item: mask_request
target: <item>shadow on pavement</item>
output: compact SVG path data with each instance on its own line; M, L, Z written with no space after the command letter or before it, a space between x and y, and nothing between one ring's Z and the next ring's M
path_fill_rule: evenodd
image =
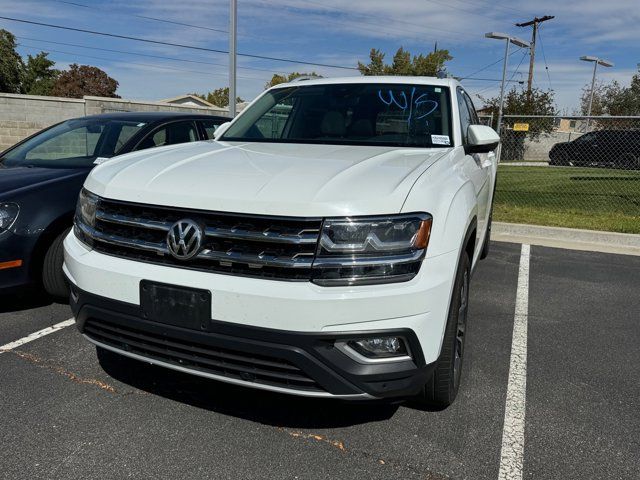
M333 428L386 420L392 417L399 408L399 404L371 402L352 402L328 399L316 399L280 394L232 385L150 365L99 349L97 358L105 372L115 379L141 390L196 407L277 427L302 428Z
M35 291L27 291L16 294L8 294L6 293L0 294L0 313L6 313L17 312L42 307L50 305L54 303L61 303L51 299L46 294Z

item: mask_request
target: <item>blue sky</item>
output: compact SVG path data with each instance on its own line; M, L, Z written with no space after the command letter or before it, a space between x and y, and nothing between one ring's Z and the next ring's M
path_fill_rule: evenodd
M582 55L594 55L612 60L616 67L600 70L599 78L628 84L640 61L640 29L640 0L536 0L405 0L238 0L239 52L354 67L359 59L366 62L370 48L379 48L390 57L400 45L414 53L430 51L437 40L439 47L449 49L454 59L447 67L455 76L467 76L502 58L504 43L483 38L486 31L502 31L528 39L532 30L513 26L536 16L555 15L555 19L544 24L536 53L535 85L544 89L553 88L560 108L571 114L577 106L581 89L591 79L591 66L577 59ZM34 53L44 50L63 67L71 62L99 66L120 82L119 93L123 98L157 100L191 92L202 92L227 85L227 55L129 41L0 20L0 28L6 28L18 36L20 54ZM227 30L229 1L225 0L197 0L187 1L151 0L137 2L120 0L0 0L0 12L5 16L183 44L226 50L229 36L217 30ZM282 63L263 60L239 58L238 93L247 100L257 95L274 72L308 71L312 69L325 76L358 75L356 71ZM478 105L482 102L474 95L492 96L498 93L499 82L465 79L464 83ZM514 80L526 80L529 59L523 50L511 56L508 76ZM474 75L484 79L498 79L502 73L499 63ZM147 16L204 27L198 28L143 19ZM118 53L99 49L119 50L126 53Z

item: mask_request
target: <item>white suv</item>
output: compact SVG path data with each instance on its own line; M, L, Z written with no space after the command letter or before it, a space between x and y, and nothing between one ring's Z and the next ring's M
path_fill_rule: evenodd
M456 80L412 77L355 77L294 82L269 89L217 134L217 140L162 148L124 155L95 168L87 179L78 203L74 231L65 239L65 272L71 285L71 303L80 331L105 355L117 354L205 377L261 389L315 397L358 398L416 398L427 405L443 407L452 402L458 390L464 347L470 273L488 248L498 137L492 129L480 125L471 100Z

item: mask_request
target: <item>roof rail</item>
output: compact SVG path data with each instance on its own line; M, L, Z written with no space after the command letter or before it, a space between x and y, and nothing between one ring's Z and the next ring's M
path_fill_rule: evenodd
M294 79L287 83L295 83L304 81L318 79L323 77L317 76L313 76L307 75L309 76L301 76Z

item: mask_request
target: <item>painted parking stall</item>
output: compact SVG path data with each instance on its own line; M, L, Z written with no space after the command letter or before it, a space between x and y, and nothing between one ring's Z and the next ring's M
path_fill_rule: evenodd
M634 285L640 284L640 258L497 243L486 261L480 263L472 279L466 359L460 393L455 403L444 411L423 411L409 404L346 403L293 397L245 389L143 364L97 357L95 349L82 338L69 318L68 306L19 303L1 313L0 395L3 448L0 452L0 478L211 478L214 471L217 478L361 478L364 471L369 479L413 478L428 479L569 478L637 478L640 429L638 418L637 314L640 309Z

